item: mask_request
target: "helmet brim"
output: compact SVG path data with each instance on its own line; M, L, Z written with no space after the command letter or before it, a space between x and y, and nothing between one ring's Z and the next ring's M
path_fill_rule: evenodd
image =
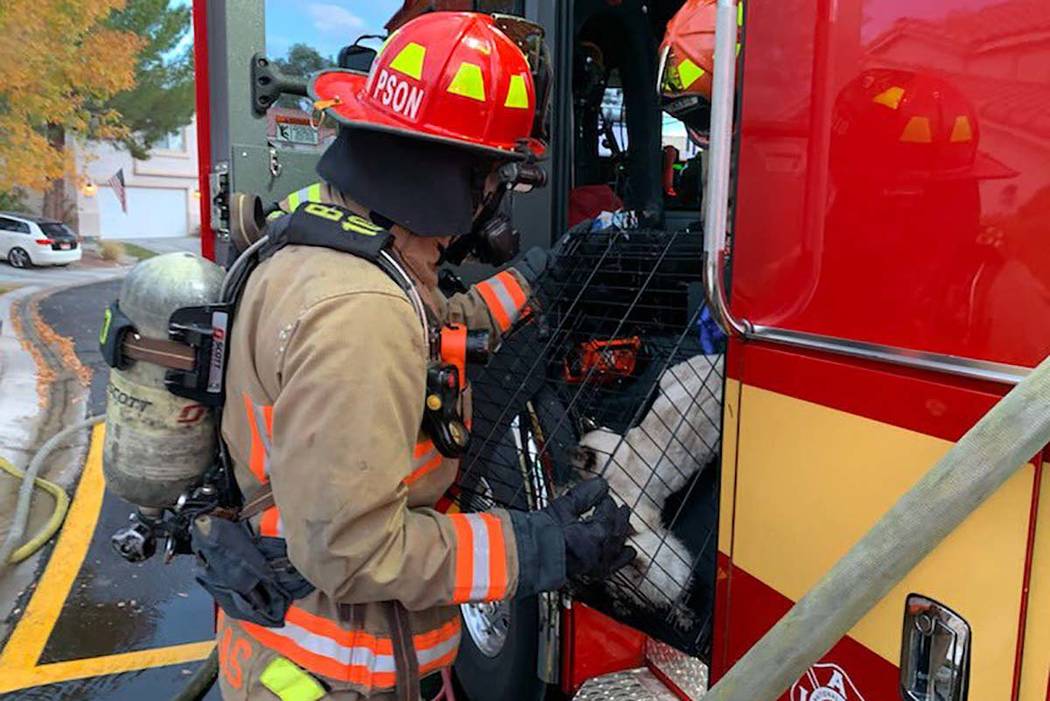
M499 148L458 138L446 137L406 128L402 124L364 103L361 98L364 92L368 74L344 69L327 69L311 75L308 85L308 92L311 100L316 102L336 99L337 103L327 107L322 111L340 126L351 129L371 130L450 146L466 150L486 158L504 161L523 161L529 156L519 149ZM534 157L541 158L546 154L546 146L537 139L528 139L526 144ZM321 94L317 88L318 79L325 78L325 90Z

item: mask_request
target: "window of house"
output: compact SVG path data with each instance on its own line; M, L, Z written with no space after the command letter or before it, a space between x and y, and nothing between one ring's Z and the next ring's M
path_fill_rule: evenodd
M180 152L184 152L186 149L185 129L179 129L162 137L154 146L156 150Z

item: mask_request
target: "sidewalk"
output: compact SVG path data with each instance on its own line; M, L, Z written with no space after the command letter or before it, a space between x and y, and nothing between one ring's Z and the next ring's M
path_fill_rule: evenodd
M172 238L152 238L119 240L120 243L129 244L152 251L158 254L186 251L191 253L200 254L201 242L200 237L176 237Z

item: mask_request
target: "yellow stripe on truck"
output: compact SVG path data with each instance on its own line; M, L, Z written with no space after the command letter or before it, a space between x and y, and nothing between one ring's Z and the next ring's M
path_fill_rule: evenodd
M948 441L744 384L739 405L733 563L796 602L950 447ZM1010 699L1031 492L1034 467L1024 467L954 532L850 632L851 637L895 665L899 663L903 604L908 592L918 592L937 599L967 619L974 630L971 699ZM748 606L747 602L734 600L732 606Z

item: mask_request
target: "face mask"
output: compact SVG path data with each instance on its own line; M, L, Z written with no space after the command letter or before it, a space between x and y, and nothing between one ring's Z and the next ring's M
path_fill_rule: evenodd
M482 263L495 266L503 265L517 256L520 251L520 234L512 225L509 218L499 210L508 191L529 192L534 188L546 186L547 175L531 158L524 162L507 163L498 170L498 184L493 191L484 196L470 233L456 239L442 253L442 261L458 265L469 256Z

